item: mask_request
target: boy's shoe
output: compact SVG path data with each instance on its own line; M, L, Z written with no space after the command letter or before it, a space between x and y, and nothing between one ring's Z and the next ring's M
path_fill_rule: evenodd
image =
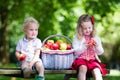
M36 80L44 80L44 77L42 76L37 76Z
M29 78L31 74L32 71L31 68L27 68L23 69L23 72L24 78Z

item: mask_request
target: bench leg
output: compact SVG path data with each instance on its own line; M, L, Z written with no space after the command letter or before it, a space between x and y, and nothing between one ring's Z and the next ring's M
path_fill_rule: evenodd
M65 80L69 80L70 79L70 75L69 74L65 74L64 79Z
M64 79L65 80L70 80L70 78L77 78L77 74L65 74ZM86 76L86 80L91 80L89 79L91 78Z
M90 78L86 78L86 80L90 80Z

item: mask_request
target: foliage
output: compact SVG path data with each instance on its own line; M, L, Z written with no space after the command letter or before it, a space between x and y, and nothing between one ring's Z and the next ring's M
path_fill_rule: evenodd
M43 41L47 36L54 34L62 34L67 36L71 38L72 39L74 34L77 22L78 17L82 14L85 13L96 16L95 17L95 21L96 31L97 33L101 38L102 39L105 50L105 55L104 53L105 58L109 58L110 61L111 57L111 52L115 50L112 50L113 46L118 46L116 45L120 43L120 39L118 39L120 35L119 31L120 29L120 22L119 24L120 18L119 20L120 14L119 15L120 10L119 7L120 7L119 3L120 4L119 0L103 0L105 1L99 0L50 0L52 1L46 0L28 0L30 1L24 0L12 0L4 1L6 0L1 0L0 3L0 8L2 11L0 12L0 16L1 20L0 23L0 28L1 36L6 37L7 37L7 40L5 41L0 38L0 45L5 46L2 44L3 42L8 43L5 45L9 45L9 50L10 51L6 50L7 51L10 52L10 58L14 56L15 48L16 45L18 40L19 39L25 35L22 32L22 25L25 18L31 16L35 17L39 22L40 24L39 33L38 37ZM3 19L6 20L7 20L6 29L3 28ZM6 15L6 17L1 16L4 12ZM10 60L17 62L14 59L16 58ZM119 55L119 49L117 54ZM4 33L6 33L6 35L4 36ZM116 57L116 55L112 55L115 57ZM0 54L0 55L4 55L2 54Z

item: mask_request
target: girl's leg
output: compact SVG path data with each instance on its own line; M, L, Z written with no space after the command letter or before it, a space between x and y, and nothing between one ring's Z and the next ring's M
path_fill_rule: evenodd
M99 68L95 68L96 69L93 69L92 73L94 78L96 79L94 80L103 80L102 77L102 76L101 72Z
M78 80L86 80L87 67L85 65L81 65L79 68L78 75Z

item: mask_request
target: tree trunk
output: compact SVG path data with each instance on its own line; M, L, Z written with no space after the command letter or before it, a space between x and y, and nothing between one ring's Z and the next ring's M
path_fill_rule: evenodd
M0 6L0 15L1 17L0 16L1 20L0 35L0 63L4 63L2 64L7 63L9 62L9 49L8 36L7 26L8 24L7 25L8 21L8 11L7 6Z

